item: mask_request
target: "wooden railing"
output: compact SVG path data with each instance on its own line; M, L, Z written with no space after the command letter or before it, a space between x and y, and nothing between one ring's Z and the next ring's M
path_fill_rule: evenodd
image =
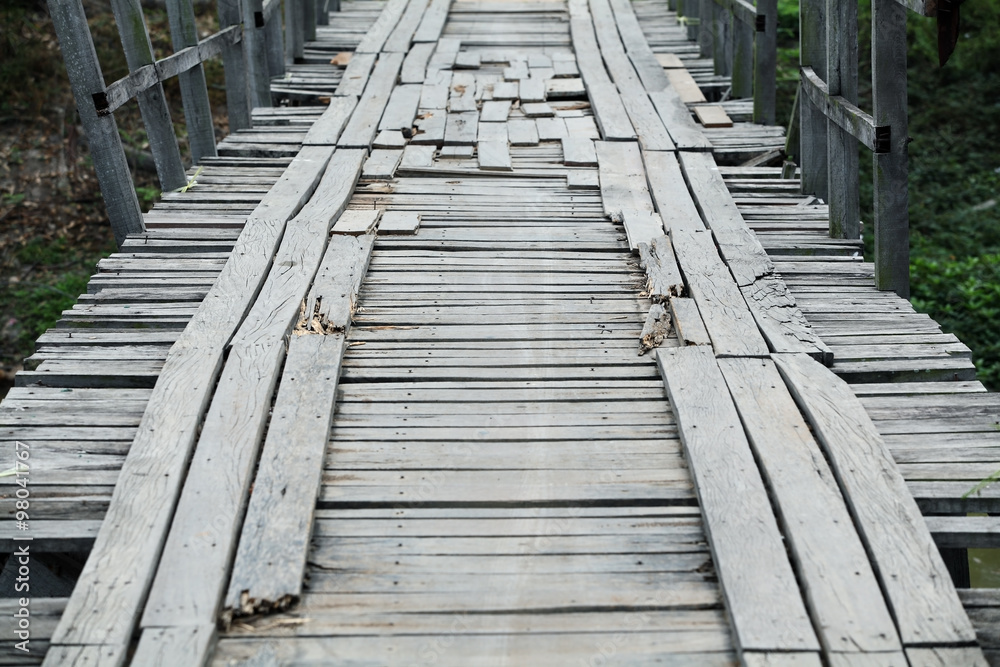
M803 192L823 197L830 205L830 235L837 238L859 238L861 233L859 208L858 143L866 147L873 154L874 202L874 256L876 288L894 291L904 297L909 295L909 240L907 168L908 125L907 112L906 22L908 10L928 17L935 14L936 0L872 0L871 42L872 76L872 115L858 108L857 3L834 0L800 0L800 163Z
M775 120L776 94L777 24L777 0L757 0L756 5L746 0L672 0L671 4L680 16L698 23L697 35L702 57L712 57L716 74L731 77L730 97L738 99L753 98L753 119L755 123L773 124Z
M206 156L217 155L214 126L202 62L221 55L224 65L227 109L231 131L251 127L251 108L271 105L270 78L284 73L285 63L301 57L304 40L314 38L317 18L326 19L328 11L339 9L339 0L286 0L284 40L279 8L282 0L218 0L219 32L199 41L191 0L166 0L174 54L156 61L139 0L110 0L130 74L106 86L81 0L48 0L48 5L66 65L81 121L87 134L93 162L116 241L120 245L129 234L144 230L141 211L113 113L130 99L137 99L162 190L171 190L186 186L185 170L161 82L177 76L179 80L191 158L196 163Z

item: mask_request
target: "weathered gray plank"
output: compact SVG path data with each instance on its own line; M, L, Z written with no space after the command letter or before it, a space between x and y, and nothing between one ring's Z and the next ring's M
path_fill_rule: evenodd
M712 351L704 346L660 349L657 359L680 430L705 522L705 526L737 644L743 651L818 651L819 645L800 593L767 493L723 377Z
M321 261L332 222L343 212L359 176L365 150L338 150L333 156L317 192L296 217L296 223L283 238L267 280L234 339L211 406L207 412L145 608L142 624L145 629L213 624L228 578L227 573L260 445L281 363L285 355L284 341L299 316L300 306ZM174 647L168 646L160 650L171 652Z
M364 164L362 175L365 178L378 179L391 179L402 158L403 151L396 149L374 149Z
M385 52L395 52L406 53L409 49L411 41L421 21L429 0L408 0L406 8L392 32L390 33L380 51Z
M397 53L381 55L368 82L353 114L338 142L340 148L370 148L381 118L398 75L404 55Z
M643 151L642 156L652 198L661 217L666 231L704 229L704 225L685 182L675 153L663 151Z
M974 641L975 633L963 609L949 575L919 511L879 433L848 385L820 364L805 355L774 355L778 369L821 443L848 503L860 534L873 560L877 575L886 593L904 645L957 644Z
M563 162L568 166L596 166L598 165L596 152L594 148L594 143L591 139L578 137L568 136L561 139L564 157Z
M413 41L417 43L430 42L437 42L442 32L447 16L449 8L451 4L451 0L431 0L413 37Z
M417 112L418 104L421 96L422 86L411 84L409 85L401 85L393 89L381 120L378 126L378 130L401 130L408 133L411 129Z
M333 227L332 234L359 235L363 235L368 234L373 231L382 214L382 209L354 209L343 212L339 217Z
M400 79L400 84L422 84L425 79L428 61L434 48L434 43L421 43L419 44L414 44L405 57L401 70Z
M328 107L310 128L302 142L302 146L319 145L335 146L343 130L351 116L357 104L358 99L354 96L342 96L332 98Z
M334 151L328 147L306 147L301 151L249 219L218 279L168 356L120 474L100 533L53 639L53 645L101 645L125 649L147 593L200 423L221 365L224 346L242 320L264 277L287 221L311 195Z
M638 144L634 142L605 142L595 142L597 152L602 202L606 215L624 224L630 247L633 251L637 251L640 243L647 243L663 234L662 222L653 210Z
M478 111L448 112L446 119L444 141L445 145L471 145L477 141L479 116Z
M711 340L694 300L690 298L672 297L669 300L671 314L678 339L682 345L711 345Z
M355 54L378 54L400 19L410 0L388 0L376 20L367 31L355 50Z
M720 257L710 231L688 230L673 230L671 240L686 281L689 293L695 301L712 341L716 354L720 356L742 356L763 357L768 354L768 348L757 327L744 299L725 264Z
M337 96L349 96L360 97L363 93L376 59L376 53L369 54L355 53L351 58L334 93Z
M415 234L420 225L421 217L419 213L407 211L385 211L379 221L378 230L379 234Z
M765 359L726 358L717 360L778 511L784 535L821 643L827 652L858 654L885 652L901 653L902 649L895 627L864 547L856 531L846 504L831 470L773 363Z
M646 291L650 299L655 302L660 303L667 301L671 297L679 297L684 295L684 283L680 273L669 237L662 235L651 239L650 243L639 243L640 266L646 271L647 282Z
M648 313L639 339L639 356L643 355L650 350L660 347L668 336L672 329L671 317L661 303L654 303Z

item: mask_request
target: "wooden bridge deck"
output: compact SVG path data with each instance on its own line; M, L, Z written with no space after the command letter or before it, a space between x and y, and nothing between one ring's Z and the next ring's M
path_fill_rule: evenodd
M967 347L894 294L876 291L858 242L829 239L826 207L772 167L739 165L784 143L780 129L750 124L745 101L722 103L735 124L711 130L698 125L675 90L716 94L722 86L662 1L346 1L275 90L293 100L332 95L330 105L257 109L254 128L226 138L186 192L167 195L146 217L147 230L104 261L77 305L38 342L37 352L0 409L4 441L30 451L30 518L27 532L14 522L18 476L0 477L9 517L1 534L8 554L25 545L57 578L66 554L91 555L77 581L72 571L53 584L65 597L33 600L31 655L3 646L1 664L415 664L1000 665L998 591L956 591L948 574L969 547L998 547L996 517L1000 496L996 486L968 491L999 468L996 397L977 383ZM338 52L356 50L346 70L328 64Z

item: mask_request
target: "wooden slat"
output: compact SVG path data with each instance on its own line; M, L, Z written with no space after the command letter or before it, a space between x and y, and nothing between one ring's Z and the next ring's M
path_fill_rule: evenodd
M693 120L690 112L676 90L671 87L657 92L651 92L649 96L674 143L679 150L696 150L709 151L713 149L712 144Z
M642 156L652 198L661 217L666 231L704 229L704 225L686 184L675 153L663 151L644 151Z
M378 130L401 130L409 132L412 128L421 94L422 86L412 84L410 85L401 85L393 89L378 126Z
M671 240L686 281L689 293L697 305L717 355L763 357L768 355L768 348L758 329L743 297L724 262L719 255L711 232L695 230L674 230L671 234Z
M831 470L773 363L767 359L725 358L718 362L778 512L784 535L821 643L827 653L840 653L855 656L878 652L882 661L897 661L903 665L902 645L864 547L854 527L849 511Z
M246 223L230 257L202 304L168 355L121 472L99 535L52 641L56 645L127 646L150 585L202 417L221 366L224 346L241 322L264 278L288 219L296 213L316 187L333 151L330 147L304 147Z
M404 55L397 53L381 55L359 101L354 113L343 132L338 142L339 148L370 148L382 116L397 78Z
M359 176L364 156L364 150L338 150L333 156L316 194L296 217L297 224L284 237L267 280L234 339L213 400L207 414L150 592L142 619L143 629L213 625L228 580L227 569L234 550L240 521L285 349L284 341L298 317L300 305L319 266L332 223L342 213ZM165 655L181 655L183 644L161 648Z
M280 610L297 601L301 594L316 501L319 493L323 459L332 420L345 341L358 292L374 246L374 236L357 238L333 237L308 297L305 318L301 319L291 339L276 402L245 519L225 601L226 614L245 615Z
M960 644L974 641L975 633L963 609L949 575L919 511L879 433L848 385L827 369L804 355L775 355L774 359L791 393L807 418L833 469L886 594L904 645Z
M663 234L662 222L653 210L638 144L633 142L604 142L595 142L598 159L602 203L606 215L624 224L630 248L637 252L640 243L648 243Z
M337 96L347 96L360 97L363 93L376 59L376 54L365 54L357 53L351 58L334 93Z
M671 297L669 301L671 314L678 339L682 345L711 345L711 340L694 300L690 298Z
M318 145L335 146L343 130L350 118L357 104L358 98L352 95L332 98L327 108L316 122L312 124L308 132L302 141L302 146Z
M664 302L675 296L683 296L684 286L669 237L662 235L652 239L649 244L643 243L638 246L641 266L646 272L647 278L647 286L646 291L650 299L655 302Z
M659 350L658 364L680 427L680 432L705 521L705 526L736 641L742 651L819 651L819 645L804 604L764 486L735 408L712 351L703 346Z
M721 105L699 105L694 107L694 112L700 124L707 128L727 128L733 126L733 122L725 111Z
M355 54L378 54L398 22L410 0L388 0L376 20L367 31L355 50Z
M409 50L411 41L421 22L429 0L408 0L406 8L392 32L390 33L380 51L393 52L405 53Z
M442 32L452 0L431 0L413 37L414 43L433 42L437 42Z
M707 99L687 69L667 69L666 72L672 87L676 92L682 102L687 104L706 103Z

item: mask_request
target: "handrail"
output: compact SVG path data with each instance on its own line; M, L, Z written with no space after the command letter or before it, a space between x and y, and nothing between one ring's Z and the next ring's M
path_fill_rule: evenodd
M905 297L909 295L909 236L907 172L908 121L907 117L906 22L908 9L925 16L933 16L938 8L936 0L872 0L872 87L873 113L869 115L857 107L857 3L834 0L802 0L800 4L800 148L798 157L803 192L820 196L828 202L830 210L830 235L836 238L860 238L858 163L858 142L872 151L874 188L875 287L893 291Z
M764 124L774 124L776 110L777 12L777 0L757 0L755 5L748 0L705 0L698 5L698 39L702 57L712 57L716 75L731 76L731 96L736 99L753 98L753 122ZM679 15L683 15L685 8L683 4L674 0Z
M93 161L115 238L119 247L128 235L144 231L143 218L113 113L131 99L138 99L162 189L169 190L183 186L186 181L177 141L163 93L162 82L179 76L193 161L216 153L215 137L202 63L221 54L226 78L227 106L230 130L249 127L251 108L271 105L270 78L284 73L281 0L242 0L219 3L220 31L198 41L191 0L166 0L175 52L166 58L154 60L140 0L111 0L130 74L106 86L81 0L48 0L48 5L66 65L81 121L89 140ZM335 0L285 0L285 5L298 20L285 27L285 39L299 46L298 57L305 37L315 31L317 4L337 10L340 4ZM311 26L301 19L310 16Z

